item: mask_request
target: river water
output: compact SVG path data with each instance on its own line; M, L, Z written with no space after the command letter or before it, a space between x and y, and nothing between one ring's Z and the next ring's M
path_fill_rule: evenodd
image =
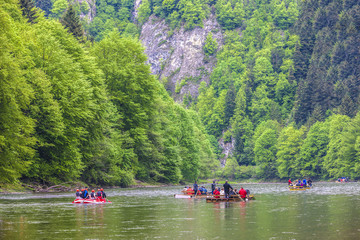
M27 239L187 239L337 239L360 239L360 183L314 183L314 187L310 190L302 191L289 191L286 184L243 184L244 188L248 189L256 196L256 200L247 202L223 203L208 203L203 199L175 199L173 194L181 192L182 187L172 187L129 189L112 189L106 191L112 204L82 205L71 204L74 193L45 194L0 195L0 240ZM234 188L239 189L240 185L232 184Z

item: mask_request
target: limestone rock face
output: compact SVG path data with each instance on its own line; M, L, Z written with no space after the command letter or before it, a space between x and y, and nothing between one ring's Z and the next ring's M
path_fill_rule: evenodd
M148 57L148 62L151 66L152 73L159 76L160 81L162 81L167 89L172 95L175 101L182 102L185 95L190 95L195 100L198 96L198 89L201 82L205 81L208 85L210 80L210 75L216 64L216 56L207 57L204 53L203 48L207 36L211 31L218 44L218 52L223 45L223 40L224 36L220 26L216 20L215 15L210 15L203 23L204 27L197 27L191 30L186 30L183 28L173 30L167 25L165 21L152 15L147 22L142 26L140 38L145 48L145 52ZM219 144L223 150L223 157L219 159L222 166L225 166L227 158L231 156L235 144L234 140L225 144L223 138L220 138ZM141 2L141 0L136 0L135 2Z
M225 143L223 138L222 137L219 141L219 143L220 147L224 150L222 152L223 156L220 160L221 165L223 168L226 164L226 161L228 157L231 157L233 153L232 152L234 148L235 144L235 139L231 139L233 140L230 142Z
M151 66L152 73L158 76L165 84L166 88L172 92L175 101L180 102L185 94L189 94L195 99L198 95L198 89L200 82L204 81L208 83L210 74L215 65L216 61L214 56L206 57L203 50L206 38L209 32L212 32L214 37L217 41L219 50L223 44L223 35L214 15L210 15L204 22L204 28L198 27L191 30L185 30L183 27L175 30L171 30L164 20L159 19L152 15L147 22L142 27L140 39L145 47L145 52L148 57L148 61Z

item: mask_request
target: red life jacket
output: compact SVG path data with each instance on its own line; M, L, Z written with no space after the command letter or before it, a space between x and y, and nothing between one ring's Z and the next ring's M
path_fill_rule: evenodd
M194 190L190 188L187 190L187 194L190 195L194 194Z
M239 193L241 198L245 198L247 194L246 190L242 189L240 189Z
M218 190L214 190L213 195L215 195L215 198L220 198L220 192Z

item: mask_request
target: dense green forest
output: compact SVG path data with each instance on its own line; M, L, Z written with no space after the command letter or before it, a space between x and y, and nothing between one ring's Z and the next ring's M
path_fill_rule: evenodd
M304 177L326 179L344 176L354 179L360 178L360 112L358 115L360 72L360 2L351 0L143 0L134 17L134 0L91 0L87 1L65 0L0 0L0 172L0 182L35 181L47 184L81 180L89 183L128 186L136 179L148 182L174 183L212 177L239 179L278 179ZM225 36L223 46L219 48L215 38L209 34L203 48L205 55L215 57L217 62L211 74L209 83L201 82L198 98L179 104L173 101L164 87L151 73L141 44L138 39L141 27L151 15L164 19L173 32L182 27L188 31L203 26L203 21L214 13ZM218 145L220 139L233 145L232 153L224 167L218 167L222 152ZM97 14L91 15L95 7Z
M33 181L46 184L81 180L89 183L126 186L132 184L134 179L150 182L176 183L182 180L190 180L209 177L217 166L209 136L205 132L197 113L192 110L187 110L172 100L156 78L152 76L141 45L138 40L121 36L117 31L111 32L99 42L92 44L76 34L80 25L78 16L70 13L75 11L69 8L64 14L61 21L44 17L43 13L32 7L32 1L21 1L22 11L18 0L6 0L1 2L0 11L0 90L0 182ZM62 24L75 32L69 33Z
M211 76L211 84L202 88L198 101L195 105L209 133L234 143L234 154L225 167L225 175L240 178L254 177L267 179L293 177L310 177L318 179L336 178L340 176L347 176L355 179L359 178L359 150L357 140L359 136L358 123L360 117L358 113L359 97L359 54L360 6L357 1L311 1L282 1L238 1L244 10L240 37L237 29L226 32L225 46L217 55L218 63ZM232 6L235 11L237 1L219 1L215 6L219 5L219 13L224 12L227 5ZM221 16L217 16L224 29L229 30L236 26L233 21L223 22Z

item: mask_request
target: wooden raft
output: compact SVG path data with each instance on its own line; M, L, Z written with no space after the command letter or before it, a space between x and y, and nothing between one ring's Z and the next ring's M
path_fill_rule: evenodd
M245 200L239 197L222 198L218 198L210 197L206 198L206 202L210 203L211 202L244 202L250 200L255 200L255 197L252 195L251 195Z
M289 190L292 191L303 191L307 189L311 189L311 187L309 186L289 186Z

